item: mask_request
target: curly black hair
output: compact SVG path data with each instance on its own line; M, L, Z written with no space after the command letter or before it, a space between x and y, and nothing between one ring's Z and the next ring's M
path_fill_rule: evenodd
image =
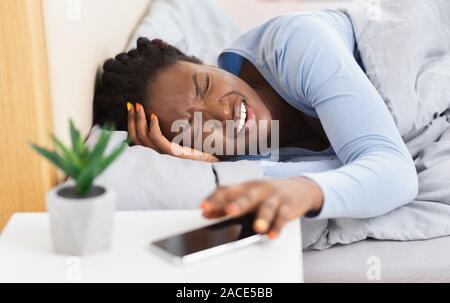
M94 95L93 106L93 124L99 124L112 123L117 130L127 130L127 102L134 103L148 104L152 98L148 94L148 86L150 82L162 69L166 68L179 61L185 61L193 63L202 64L202 61L193 56L187 56L177 48L159 39L150 40L142 37L137 40L137 48L131 50L126 53L120 53L115 58L108 59L103 66L103 71L97 81Z

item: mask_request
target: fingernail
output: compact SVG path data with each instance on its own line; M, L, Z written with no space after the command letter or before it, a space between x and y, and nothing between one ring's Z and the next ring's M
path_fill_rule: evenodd
M140 103L136 103L136 107L135 105L136 109L136 112L139 112L141 108L141 104Z
M238 212L239 211L238 207L234 204L230 204L225 207L225 211L229 214L234 214Z
M152 113L151 114L150 119L153 120L154 120L155 117L156 119L156 115Z
M130 111L132 108L132 104L129 102L127 102L127 111Z
M275 240L273 239L277 238L278 234L274 231L272 231L268 233L267 236L268 236L270 240Z
M201 202L200 207L200 208L204 209L208 208L209 204L208 201L205 200Z
M266 221L262 219L257 219L254 224L254 227L257 232L263 232L267 230L268 229L268 225Z

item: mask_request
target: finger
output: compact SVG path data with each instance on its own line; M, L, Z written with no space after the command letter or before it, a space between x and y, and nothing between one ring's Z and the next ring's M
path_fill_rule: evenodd
M195 160L199 161L208 162L218 162L219 160L218 158L210 154L190 148L191 147L185 147L175 143L171 143L171 149L172 155L185 159Z
M226 199L227 191L225 187L219 187L200 204L200 206L203 210L203 216L207 218L215 218L220 217L225 215L225 212L222 206L225 203Z
M160 152L166 154L175 156L180 158L208 162L217 162L220 160L214 156L204 152L193 149L189 147L185 147L175 143L169 141L162 133L159 124L159 120L156 115L152 114L150 121L150 138Z
M291 218L290 213L291 215L291 209L289 205L290 204L281 204L281 205L278 210L277 214L269 233L268 232L268 237L273 240L273 239L277 238L279 234L280 234L283 227Z
M127 118L128 128L128 134L130 139L132 143L141 145L141 143L137 137L136 127L136 123L135 121L136 117L136 113L133 105L129 102L127 102L127 106L128 114Z
M213 156L194 149L187 147L171 142L170 153L170 154L177 157L185 159L196 160L208 162L213 162Z
M154 114L151 114L150 123L150 129L149 136L151 141L160 152L166 154L173 155L171 144L171 143L162 133L159 125L159 121L158 117Z
M261 233L266 233L272 225L278 211L281 201L278 195L272 195L266 200L262 203L258 210L255 222L253 227L256 232Z
M172 155L180 158L194 160L209 162L217 162L220 160L213 155L199 151L198 151L189 147L185 147L175 143L169 141L162 133L159 124L159 120L156 115L152 114L150 121L150 137L152 141L157 147L161 153Z
M144 108L141 104L137 103L136 106L136 124L137 136L140 142L145 146L150 147L154 147L153 143L151 141L149 132L147 124L147 121Z
M193 159L191 160L195 160L207 162L218 162L219 160L218 158L213 155L204 152L200 152L200 154Z
M209 217L210 216L222 216L226 214L225 210L225 206L232 200L236 199L239 195L246 191L246 184L240 184L240 185L221 187L218 188L211 194L201 203L201 207L203 208L205 216Z
M220 159L212 155L209 155L212 157L207 161L210 162L220 162Z
M203 210L202 215L204 217L208 219L220 218L221 217L225 216L226 214L223 210L219 209L211 209L209 210Z
M248 191L244 193L234 201L230 201L225 207L225 212L230 215L235 216L239 216L252 211L264 200L272 194L274 189L272 187L264 184L254 186Z

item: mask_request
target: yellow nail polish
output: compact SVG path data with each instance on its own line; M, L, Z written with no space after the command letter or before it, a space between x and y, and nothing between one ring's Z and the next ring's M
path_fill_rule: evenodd
M136 103L136 107L135 105L136 108L136 112L139 112L141 107L141 104L140 103Z
M132 104L129 102L127 102L127 111L130 111L132 108Z
M263 232L267 230L268 229L268 225L266 221L262 219L257 219L254 224L254 226L257 232Z

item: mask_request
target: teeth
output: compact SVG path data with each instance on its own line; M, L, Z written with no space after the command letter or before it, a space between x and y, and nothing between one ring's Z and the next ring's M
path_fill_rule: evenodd
M240 114L240 116L238 128L238 134L242 130L245 124L246 116L246 106L244 101L241 105Z

